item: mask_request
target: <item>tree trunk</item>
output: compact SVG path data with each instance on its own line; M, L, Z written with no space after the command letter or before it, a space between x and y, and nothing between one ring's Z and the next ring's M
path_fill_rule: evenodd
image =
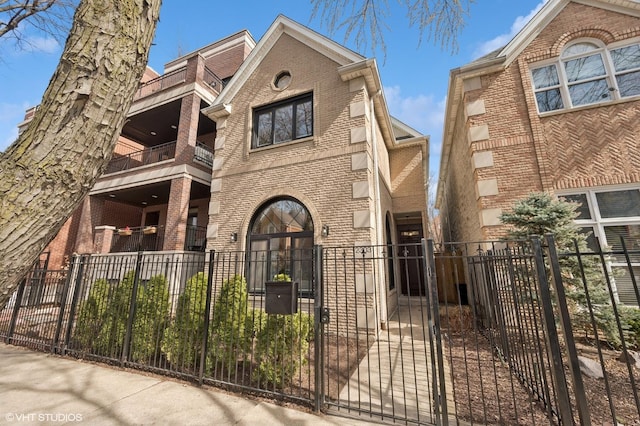
M28 128L0 157L0 310L4 307L17 285L34 261L85 197L105 168L110 159L145 67L159 14L161 0L81 0L74 17L74 22L59 64L43 97L42 102Z

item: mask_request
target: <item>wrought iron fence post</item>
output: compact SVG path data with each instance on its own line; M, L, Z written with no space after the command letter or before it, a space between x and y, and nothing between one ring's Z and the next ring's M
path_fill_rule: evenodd
M51 351L54 352L59 349L58 345L60 340L60 336L64 319L64 315L67 307L67 301L69 293L69 290L75 267L77 255L74 254L72 257L63 289L60 302L60 308L55 331L54 338L52 346Z
M206 365L209 335L210 319L210 315L212 300L213 276L214 268L215 250L211 250L210 253L207 283L207 288L204 317L204 322L201 353L199 371L199 382L201 386L203 384Z
M545 328L545 334L551 357L551 372L555 384L558 409L560 418L560 424L564 426L573 425L572 413L568 389L564 372L564 366L562 360L561 349L557 332L552 302L552 297L548 280L540 238L534 235L531 239L532 247L534 254L538 285L540 292L540 302L543 314L543 324ZM551 261L557 263L557 257Z
M319 413L323 405L325 396L324 393L324 325L323 317L324 301L323 264L323 247L317 244L314 248L314 261L313 270L314 274L313 278L314 284L314 308L315 312L314 317L314 355L315 361L314 365L315 387L315 393L314 410Z
M139 279L141 271L143 252L139 251L137 255L133 286L129 306L129 311L126 328L121 358L121 364L124 365L128 360L130 352L132 328L136 312L136 306L137 292L139 285Z
M64 340L62 353L64 354L70 342L73 326L75 319L75 314L77 307L79 297L80 289L83 279L84 267L85 261L89 256L84 255L77 258L79 263L74 290L68 322Z
M436 342L438 379L434 373L432 382L435 407L436 425L448 425L448 413L443 351L439 309L437 278L436 273L434 244L432 239L427 240L423 239L421 240L423 252L426 256L423 261L426 272L428 287L427 296L428 312L431 312L428 319L430 340Z
M569 315L566 296L563 284L554 237L552 234L546 234L545 237L551 266L552 280L556 294L558 305L558 309L560 316L560 323L565 340L567 352L569 357L569 368L572 378L576 404L582 425L591 425L589 410L580 369L577 351L571 325L571 319Z
M13 309L9 327L5 342L9 343L13 336L17 322L17 319L22 302L24 291L26 284L26 278L19 283L16 293L16 297L15 302Z

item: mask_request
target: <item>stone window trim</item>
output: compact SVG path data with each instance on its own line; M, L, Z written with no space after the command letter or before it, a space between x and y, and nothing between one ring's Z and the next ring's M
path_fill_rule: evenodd
M276 91L283 91L289 87L293 79L292 73L288 70L283 70L276 74L271 84L272 89Z
M252 125L251 150L255 150L314 138L314 112L315 108L313 92L306 93L252 109Z
M531 83L539 114L544 115L575 110L579 108L598 106L606 104L640 99L640 37L606 45L599 39L582 37L566 44L558 57L548 60L533 63L529 65Z

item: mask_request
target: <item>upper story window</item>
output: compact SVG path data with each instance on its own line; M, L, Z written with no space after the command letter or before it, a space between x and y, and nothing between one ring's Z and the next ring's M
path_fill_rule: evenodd
M531 69L537 105L540 113L585 105L595 104L633 96L640 95L640 42L620 47L605 47L598 41L587 40L574 43L566 47L559 58L552 63Z
M262 107L254 109L253 116L253 121L254 131L252 144L252 148L257 148L291 141L307 137L313 135L313 95L311 93L282 101Z

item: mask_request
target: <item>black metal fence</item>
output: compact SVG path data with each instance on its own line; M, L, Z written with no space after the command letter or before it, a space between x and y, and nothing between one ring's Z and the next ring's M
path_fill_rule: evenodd
M638 299L624 305L616 297L616 277L628 277L637 295L638 291L633 272L638 253L626 251L604 253L580 252L576 246L573 252L557 253L553 237L549 235L543 240L444 245L436 261L440 299L451 301L440 305L440 320L445 361L451 368L451 389L454 394L456 418L474 424L637 424L640 420L640 407L634 358L639 345ZM457 296L461 283L468 291L466 297L469 305L459 302L465 298Z
M23 282L7 307L0 312L0 335L6 342L153 371L240 391L268 395L324 410L406 424L632 424L640 422L636 365L640 334L639 292L633 272L640 254L624 249L607 253L556 253L553 238L538 240L446 245L437 251L431 241L412 246L318 247L257 252L125 253L76 257L68 271L33 275ZM620 302L619 293L625 294L625 303Z

